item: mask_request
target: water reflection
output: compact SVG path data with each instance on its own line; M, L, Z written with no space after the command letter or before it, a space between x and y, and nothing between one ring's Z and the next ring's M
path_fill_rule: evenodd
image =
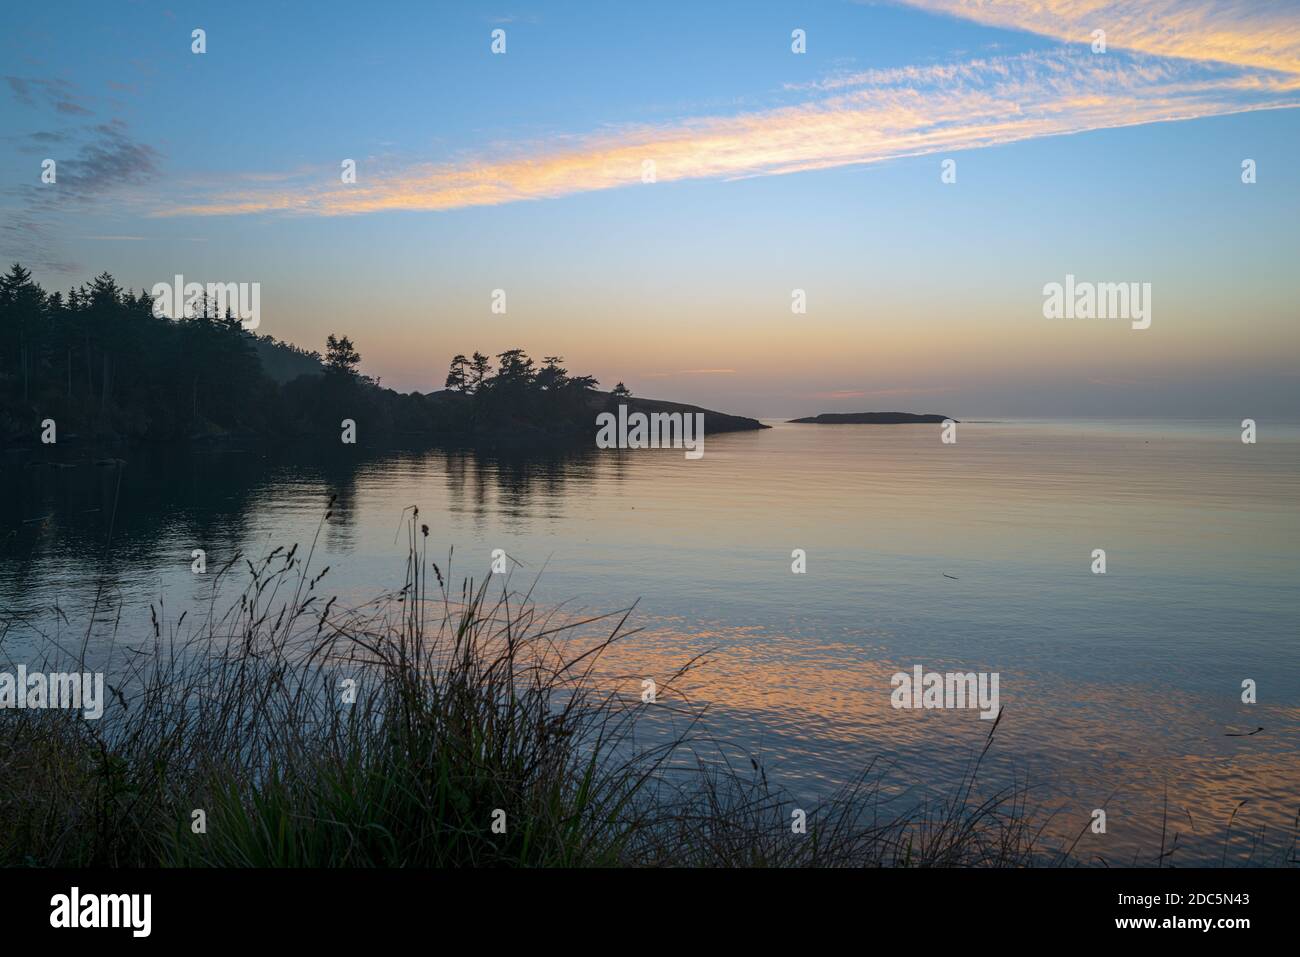
M646 630L615 649L609 666L620 675L666 675L701 653L708 659L682 689L708 710L713 734L765 759L773 776L810 801L881 754L891 764L902 799L943 792L983 745L988 726L972 712L898 712L889 707L889 675L918 663L932 669L998 671L1006 715L986 764L990 784L1029 779L1042 806L1057 812L1049 832L1072 839L1095 807L1108 808L1109 834L1084 836L1079 851L1115 863L1159 844L1166 794L1186 860L1220 860L1224 824L1237 808L1230 852L1286 853L1300 799L1300 675L1297 541L1300 537L1300 443L1294 435L1243 448L1233 429L1203 428L1001 423L966 425L957 447L943 447L925 430L792 427L712 438L703 460L685 463L680 454L416 447L381 452L353 447L131 451L123 468L68 447L0 465L0 593L6 656L20 656L38 628L83 638L91 610L90 648L145 634L151 606L166 600L169 620L210 597L210 580L190 573L191 550L204 547L210 565L317 542L316 568L331 566L326 586L344 602L361 603L402 580L406 545L398 533L405 508L418 505L436 556L455 548L455 574L482 576L496 547L521 560L507 586L523 592L544 565L539 600L600 613L639 603L635 622ZM1109 548L1111 573L1091 576L1087 558L1097 546ZM1246 676L1260 681L1260 704L1242 705L1238 688ZM797 546L809 553L808 575L791 575L789 554ZM1266 730L1249 738L1225 735L1258 725Z

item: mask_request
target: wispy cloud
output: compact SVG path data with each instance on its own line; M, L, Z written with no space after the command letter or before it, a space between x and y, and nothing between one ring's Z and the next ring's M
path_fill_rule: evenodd
M662 378L686 376L713 375L728 375L735 374L736 370L727 368L693 369L668 372L654 372L642 374L644 378Z
M1162 377L1148 375L1140 379L1108 377L1104 378L1094 377L1086 377L1086 383L1109 388L1114 387L1147 387L1159 384L1164 381Z
M125 121L113 120L102 123L85 124L58 131L40 131L18 137L24 152L57 156L56 178L53 183L41 182L42 167L33 162L29 169L30 180L8 186L3 192L7 208L2 211L7 222L0 234L0 258L18 257L27 264L62 272L75 271L80 267L62 254L60 237L69 215L82 214L102 206L106 200L119 198L125 191L151 183L160 177L161 156L152 146L134 139Z
M1300 74L1300 8L1291 0L1087 0L898 0L904 4L992 26L1024 30L1068 42L1091 44L1093 30L1103 29L1108 48L1127 49L1160 56L1221 63Z
M63 131L37 131L23 136L9 138L18 140L21 145L20 148L30 151L37 150L45 150L51 146L67 142L72 138L70 133Z
M954 65L840 75L807 89L805 102L761 111L612 129L514 146L502 153L438 165L417 163L385 171L362 170L357 184L340 184L337 169L322 169L312 176L224 191L174 195L154 216L231 215L274 212L326 216L397 210L435 211L549 198L620 187L654 188L641 182L645 161L653 161L655 182L776 175L1004 144L1045 136L1300 105L1300 76L1275 71L1114 52L1099 56L1075 46L1027 55L973 60Z
M0 208L0 256L5 261L21 260L26 265L55 272L72 273L81 271L81 264L68 258L61 253L59 245L50 234L44 223L32 217L29 210L19 208Z
M89 132L89 139L78 154L60 166L59 185L81 195L101 192L121 187L149 182L158 176L161 156L151 145L133 139L124 121L114 120L107 123L96 124Z
M85 235L74 238L85 241L118 242L189 242L200 243L207 242L207 238L197 237L184 237L180 238L165 236L111 235Z
M827 392L819 392L810 394L808 398L828 400L843 400L865 398L879 398L939 395L954 392L955 388L947 387L901 387L871 390L835 390Z
M65 115L82 116L92 115L92 111L83 105L77 96L73 84L63 79L28 78L9 75L4 78L15 99L20 103L29 107L39 107L43 102L54 108L57 113Z

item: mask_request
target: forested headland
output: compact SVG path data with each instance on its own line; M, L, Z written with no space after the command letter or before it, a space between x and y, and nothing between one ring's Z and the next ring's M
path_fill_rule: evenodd
M396 437L526 440L592 434L595 414L623 402L645 411L706 411L693 407L636 398L620 383L607 393L591 375L570 375L560 356L547 356L539 364L518 348L490 357L478 352L454 357L441 391L399 393L363 372L357 344L347 334L329 334L323 354L246 330L237 318L205 300L177 320L156 314L150 294L123 288L106 272L66 293L45 291L22 265L14 264L0 279L0 444L12 446L38 443L43 421L54 420L59 440L160 442L255 437L278 439L339 433L342 420L351 419L363 444ZM753 419L709 413L705 429L714 432L763 427Z

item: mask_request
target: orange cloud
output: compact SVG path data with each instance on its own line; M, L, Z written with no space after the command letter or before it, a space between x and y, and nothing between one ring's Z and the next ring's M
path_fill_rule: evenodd
M953 387L936 387L932 388L916 387L900 387L872 390L837 390L813 393L807 397L826 400L842 400L862 398L883 398L894 397L927 396L946 394L956 391Z
M1094 29L1104 30L1108 48L1127 49L1158 56L1207 61L1300 74L1300 14L1283 4L1246 0L1031 0L899 0L907 5L1001 28L1019 29L1070 42L1091 44Z
M655 378L685 376L696 375L724 375L735 374L736 370L727 368L707 368L703 369L695 369L683 370L672 372L655 372L642 374L646 378Z
M518 147L505 156L472 158L453 164L417 164L398 170L370 172L359 184L339 184L336 170L295 184L268 181L233 192L179 199L152 214L163 216L280 213L331 216L398 210L436 211L540 199L619 187L656 188L642 178L651 171L654 183L783 174L1012 143L1038 137L1271 108L1300 106L1300 78L1115 54L1097 56L1073 48L948 66L869 72L835 78L815 87L808 102L735 116L692 119L673 124L631 127Z

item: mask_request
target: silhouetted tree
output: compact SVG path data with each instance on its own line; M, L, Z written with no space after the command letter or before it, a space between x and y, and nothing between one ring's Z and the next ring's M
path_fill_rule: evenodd
M475 351L471 359L470 368L472 391L477 392L488 379L490 371L490 360L488 356Z
M8 273L0 278L0 304L3 308L4 319L2 339L5 364L12 368L21 381L24 402L28 400L33 362L38 362L46 311L46 298L40 286L31 280L29 271L15 262Z
M337 337L331 333L327 338L326 345L325 365L328 371L353 376L358 375L358 368L361 358L348 336Z
M499 366L493 381L493 388L509 387L526 388L533 384L535 375L533 360L521 349L516 348L498 354Z
M463 354L458 354L452 359L449 372L445 382L445 388L465 392L470 387L469 370L469 362Z
M536 372L535 383L538 389L544 392L556 391L563 388L567 381L567 370L559 365L563 361L563 357L555 356L546 356L544 360L544 366Z

